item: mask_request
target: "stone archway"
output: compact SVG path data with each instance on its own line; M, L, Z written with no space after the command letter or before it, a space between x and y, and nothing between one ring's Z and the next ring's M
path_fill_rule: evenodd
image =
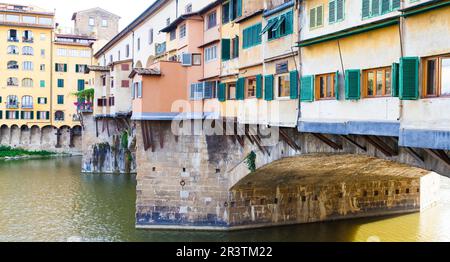
M9 146L10 132L9 127L6 125L1 125L0 130L0 145Z

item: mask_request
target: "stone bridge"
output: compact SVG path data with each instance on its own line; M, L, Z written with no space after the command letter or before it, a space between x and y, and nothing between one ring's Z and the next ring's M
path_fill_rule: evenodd
M279 139L276 144L267 147L260 144L261 136L245 132L241 135L211 136L202 133L194 135L174 136L170 121L140 121L136 123L137 147L136 155L137 169L137 197L136 224L138 228L224 230L312 222L336 219L418 211L436 203L439 181L438 173L449 176L450 172L447 152L438 150L405 148L399 147L397 138L374 136L342 136L302 133L293 128L283 128L279 130ZM256 172L250 173L247 158L251 152L255 153ZM240 129L249 130L244 125Z

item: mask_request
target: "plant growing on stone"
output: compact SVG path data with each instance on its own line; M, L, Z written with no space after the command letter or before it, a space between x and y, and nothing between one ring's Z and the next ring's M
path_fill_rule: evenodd
M245 162L249 171L253 173L254 172L256 171L256 153L253 151L252 150L246 158L245 157Z

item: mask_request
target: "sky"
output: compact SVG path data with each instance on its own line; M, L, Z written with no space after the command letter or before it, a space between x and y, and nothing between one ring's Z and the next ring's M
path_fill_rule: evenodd
M65 28L69 27L73 27L73 23L71 19L74 12L80 11L96 7L100 7L121 17L119 26L119 30L121 30L135 19L139 15L152 4L156 0L80 0L0 0L0 2L5 3L24 5L32 5L51 11L56 10L56 22Z

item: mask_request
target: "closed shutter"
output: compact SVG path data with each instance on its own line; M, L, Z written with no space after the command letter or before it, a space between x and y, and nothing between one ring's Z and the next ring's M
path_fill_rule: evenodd
M237 0L237 17L241 17L242 15L242 11L243 7L242 4L242 0Z
M0 110L0 119L4 118L3 117L3 114L2 116L3 112L3 111Z
M85 86L85 81L81 79L82 80L78 80L78 91L80 91L84 90Z
M266 75L264 81L265 89L264 87L265 100L268 101L272 101L273 99L273 92L274 76L272 75Z
M374 16L379 15L380 13L380 0L372 0L371 15Z
M368 18L370 15L370 0L362 0L362 18Z
M31 111L30 114L30 119L33 120L34 118L34 111Z
M344 4L344 0L336 0L336 21L340 21L344 19L345 8Z
M312 28L316 27L316 9L314 8L312 9L310 9L310 28Z
M244 100L245 98L245 78L239 78L237 83L236 94L236 99L239 100Z
M239 57L239 38L237 35L233 40L234 44L233 42L233 58L235 58Z
M291 11L289 12L285 15L286 17L286 34L289 35L287 34L292 34L293 32L293 12Z
M48 110L46 113L46 119L49 120L50 118L50 113Z
M360 98L360 85L361 81L360 76L360 70L346 70L345 73L345 98L348 100L359 100Z
M64 64L64 72L67 72L67 64Z
M301 82L300 90L301 94L301 101L306 102L310 102L314 101L314 76L312 75L308 76L306 76L302 77Z
M322 26L323 24L323 6L318 6L317 9L316 13L317 19L316 26Z
M218 96L218 100L221 102L225 102L226 100L226 84L222 83L219 84Z
M415 100L419 98L419 57L404 57L400 59L400 71L399 76L400 76L399 80L400 86L399 91L400 89L399 95L400 99L405 100Z
M225 60L229 60L231 56L230 57L231 45L231 40L229 39L222 39L222 47L221 45L222 51L221 49L222 56L222 60L227 61Z
M64 87L64 80L62 79L58 79L58 87L60 88Z
M293 99L297 99L298 97L298 85L299 87L298 78L298 71L291 71L290 74L290 98Z
M19 119L19 111L15 111L15 119Z
M5 110L6 114L5 112L5 117L6 119L10 119L10 112L6 111Z
M400 8L401 0L392 0L392 8L393 10L396 9Z
M20 115L21 117L19 118L24 119L24 112L22 111L21 110Z
M45 98L45 104L47 104L47 98Z
M339 86L340 88L339 81L339 71L337 71L335 75L335 88L334 86L335 90L335 94L336 100L339 100L340 99L339 92Z
M55 72L58 72L58 64L55 64Z
M263 86L262 81L262 75L257 75L256 78L256 98L261 99L263 98L263 92L262 94L263 89L262 84Z
M329 23L334 23L336 20L336 2L333 0L334 1L329 1Z
M41 118L41 113L39 110L37 113L37 120L40 120Z
M79 65L77 63L76 68L76 72L79 72Z
M390 4L391 0L381 0L381 12L382 14L386 13L390 11Z
M393 63L392 68L392 96L395 97L399 97L399 63Z

